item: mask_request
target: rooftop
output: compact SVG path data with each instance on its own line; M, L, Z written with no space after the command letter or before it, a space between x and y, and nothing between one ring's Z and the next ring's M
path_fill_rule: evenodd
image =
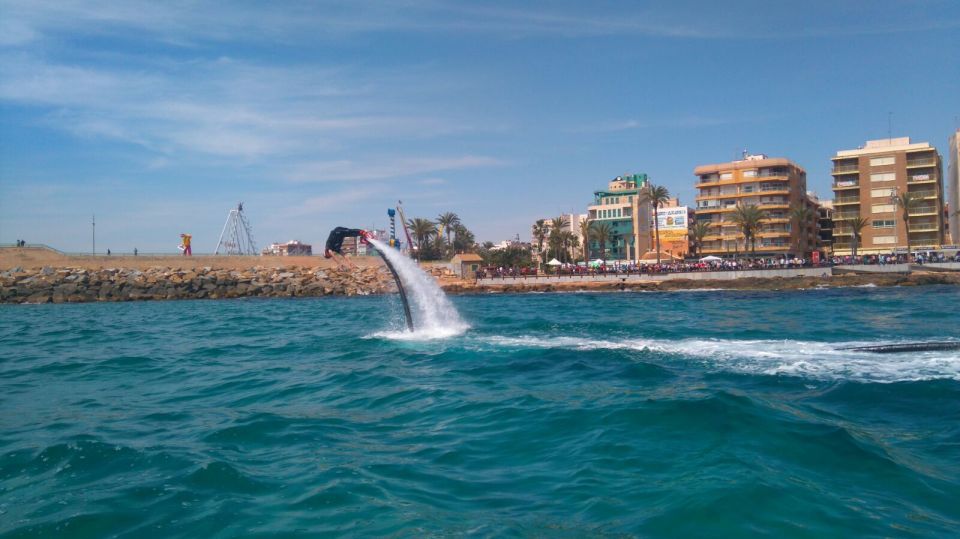
M916 143L911 143L910 137L893 138L873 140L868 140L863 147L852 150L842 150L838 151L833 159L852 157L901 151L932 150L936 149L926 142Z
M694 171L695 175L709 174L724 171L740 170L766 167L785 166L789 166L796 167L801 172L805 172L803 168L790 160L785 158L770 158L762 156L746 156L749 158L724 163L712 164L697 166Z

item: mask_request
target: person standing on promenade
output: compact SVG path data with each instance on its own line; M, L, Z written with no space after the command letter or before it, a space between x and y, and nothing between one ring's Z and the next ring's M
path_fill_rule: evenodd
M192 238L191 234L181 233L182 243L180 247L183 252L183 256L192 256L191 242Z

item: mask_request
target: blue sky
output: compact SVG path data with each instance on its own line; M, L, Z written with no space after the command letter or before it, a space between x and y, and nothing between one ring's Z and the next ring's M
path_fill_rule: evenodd
M90 250L90 215L97 214L97 249L175 252L181 231L193 233L196 252L212 251L229 208L243 200L258 244L295 239L320 244L332 226L385 226L387 207L402 199L409 218L455 211L482 241L528 235L532 220L562 212L584 211L594 191L618 174L644 172L692 205L694 166L730 160L742 150L791 158L807 169L809 187L829 197L831 154L887 135L890 111L894 134L932 143L943 151L960 115L960 6L955 0L672 2L445 2L418 0L391 2L201 2L0 0L0 243L21 238L71 251Z

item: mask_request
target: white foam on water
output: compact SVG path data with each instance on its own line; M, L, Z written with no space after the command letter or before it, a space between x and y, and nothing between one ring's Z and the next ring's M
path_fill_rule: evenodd
M601 340L567 336L549 337L526 336L514 337L495 336L481 339L481 343L498 347L587 350L630 350L654 352L694 359L706 365L722 370L752 374L797 376L825 380L847 380L884 383L940 379L960 380L960 350L882 354L842 349L850 347L897 344L893 341L877 342L854 341L833 343L791 340L663 339L642 339Z
M464 333L470 327L460 317L459 313L433 278L421 269L415 262L398 251L377 240L369 240L392 264L402 283L409 302L415 331L387 331L376 333L372 336L383 338L403 340L427 340L447 338Z

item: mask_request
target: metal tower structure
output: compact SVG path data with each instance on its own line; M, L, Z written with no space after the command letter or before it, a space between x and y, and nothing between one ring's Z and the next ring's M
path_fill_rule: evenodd
M243 212L243 203L239 202L237 208L230 210L222 231L216 248L214 254L220 254L222 248L223 254L230 255L256 255L257 251L253 238L252 229Z

